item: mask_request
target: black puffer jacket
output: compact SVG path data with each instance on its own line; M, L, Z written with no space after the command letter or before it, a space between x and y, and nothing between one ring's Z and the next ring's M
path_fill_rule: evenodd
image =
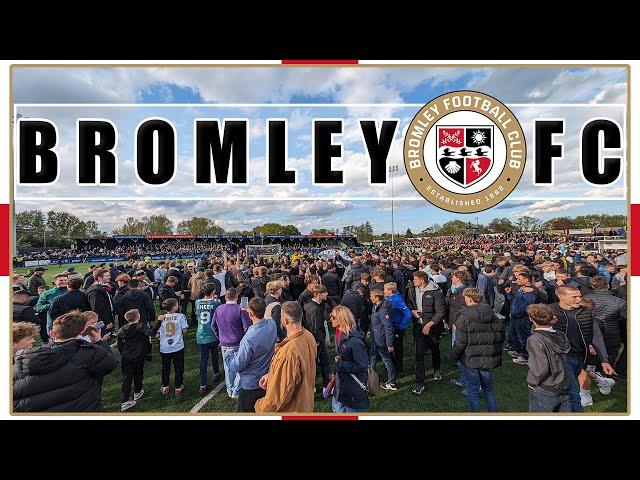
M102 410L101 401L101 388L102 378L116 368L118 361L110 351L108 344L102 341L92 344L80 339L72 339L61 343L50 343L39 347L18 352L15 359L13 383L13 406L15 412L98 412Z
M492 369L502 365L502 346L505 336L504 323L496 317L494 311L486 304L471 305L462 309L455 324L457 329L455 345L452 350L451 358L454 363L460 361L469 368L478 369Z
M434 340L440 340L443 330L443 320L446 312L444 297L440 288L435 282L429 281L422 295L422 312L421 319L417 319L413 316L413 322L417 323L421 321L420 325L424 325L431 321L435 323L430 330L429 336ZM409 282L407 290L407 305L411 311L417 309L416 291L413 282Z
M86 291L87 298L92 311L98 314L100 320L104 322L105 326L113 322L113 306L111 297L104 286L96 283L94 283Z
M137 322L139 323L128 323L119 329L117 336L117 347L121 354L121 361L123 364L128 363L135 363L143 361L148 352L149 336L155 335L161 326L161 322L157 322L154 327L147 323Z
M256 295L257 296L264 299L266 294L266 287L267 283L271 281L271 277L267 275L263 276L255 277L252 279L251 285Z
M36 324L40 323L36 315L35 311L33 307L26 304L22 304L13 302L13 322L28 322Z
M350 374L355 375L362 384L366 386L367 382L368 362L368 357L367 350L364 343L364 336L362 332L355 331L348 334L342 334L338 342L337 353L340 358L336 361L334 369L336 373L336 377L334 389L334 396L341 403L349 408L361 410L369 407L369 399L367 393Z
M592 294L586 296L585 298L592 300L595 304L594 315L599 324L600 328L603 333L605 344L609 351L609 347L616 348L620 343L620 325L627 321L627 306L624 300L615 296L611 291L603 290L593 290Z
M338 275L332 272L329 272L322 276L321 284L325 286L327 290L328 296L333 297L339 297L341 294L341 283Z

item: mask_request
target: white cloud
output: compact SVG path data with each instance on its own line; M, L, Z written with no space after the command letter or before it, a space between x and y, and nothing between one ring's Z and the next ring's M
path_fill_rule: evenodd
M552 213L560 212L569 210L583 206L585 202L570 202L558 200L547 200L543 201L539 201L529 206L528 208L521 212L515 212L510 215L512 216L537 216Z

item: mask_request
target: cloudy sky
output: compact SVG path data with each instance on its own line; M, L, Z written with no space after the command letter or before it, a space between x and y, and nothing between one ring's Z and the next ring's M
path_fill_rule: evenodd
M216 219L226 229L244 229L269 221L297 224L304 233L314 227L335 228L370 220L377 232L391 231L391 206L389 200L365 201L357 199L391 197L391 186L368 186L369 162L357 124L356 118L396 118L401 121L388 161L402 168L394 181L395 212L396 230L416 230L457 218L475 222L475 215L451 214L431 206L416 193L402 166L402 131L422 104L450 90L469 89L488 93L508 104L521 122L529 143L529 160L521 182L509 199L491 210L477 214L481 223L497 216L517 217L524 214L546 219L560 215L579 215L596 211L604 213L626 213L624 177L604 189L584 183L579 168L579 132L585 121L596 116L610 118L625 126L626 70L618 68L336 68L262 68L20 68L14 70L14 103L97 103L101 104L134 103L136 107L92 106L17 106L16 112L28 117L54 119L61 133L57 150L61 161L61 178L55 185L43 187L16 187L17 211L35 208L66 210L95 221L106 231L120 225L126 217L163 213L176 222L197 214ZM193 186L193 118L249 118L249 186ZM110 118L118 128L118 187L75 187L75 119L81 117ZM136 178L133 161L134 130L139 121L152 115L166 118L175 125L178 137L178 164L176 178L166 187L152 188L141 184ZM343 145L343 158L333 160L333 168L344 170L345 187L321 187L311 185L311 134L312 118L345 118L344 134L337 138ZM533 186L532 147L533 119L565 117L564 161L556 161L554 187ZM297 185L269 187L265 183L266 118L288 118L288 168L297 169ZM305 104L301 106L220 106L219 104ZM146 104L194 104L188 106L152 107ZM67 197L88 199L79 201L61 200ZM312 197L325 200L305 200Z

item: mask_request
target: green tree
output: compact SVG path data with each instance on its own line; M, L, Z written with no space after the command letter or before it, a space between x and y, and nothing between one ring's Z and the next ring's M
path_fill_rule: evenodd
M523 216L518 218L516 223L518 228L521 232L525 232L536 231L540 229L543 223L538 219L530 216Z
M414 236L414 235L410 229L411 228L407 228L407 229L404 236L406 238L413 238Z
M116 228L112 230L112 234L117 235L140 235L144 234L144 227L143 223L139 220L133 217L128 217L125 222L121 227Z
M47 229L61 236L70 237L74 229L81 221L78 217L67 212L57 212L52 210L47 213Z
M266 224L256 227L256 229L260 234L265 235L300 235L298 228L293 225L284 225L276 223L266 223Z
M323 228L315 228L311 230L309 234L312 235L334 235L335 231L329 229Z
M493 233L506 233L511 232L517 229L517 225L514 225L512 221L505 217L500 218L494 218L487 226L488 230L489 230Z
M153 215L149 216L145 216L140 219L144 227L144 234L157 235L169 235L173 233L174 226L172 221L168 219L165 215Z
M574 220L568 217L556 217L549 220L543 224L543 228L547 230L562 230L569 229L573 228Z
M38 210L28 210L16 214L16 225L15 225L18 230L31 231L40 231L44 230L45 226L45 217L42 211Z
M192 217L191 219L182 221L178 223L177 230L177 234L192 234L196 235L201 234L224 234L224 229L216 224L215 221L202 217Z
M455 220L444 223L438 232L438 235L443 236L452 236L463 235L469 232L469 222L465 222L460 220Z

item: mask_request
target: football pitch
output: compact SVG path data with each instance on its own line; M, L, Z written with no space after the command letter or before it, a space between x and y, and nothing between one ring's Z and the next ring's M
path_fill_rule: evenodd
M461 389L449 382L458 377L458 370L450 361L450 335L442 339L441 346L443 380L434 381L431 366L431 358L427 359L427 379L425 391L420 395L411 394L411 388L414 377L414 369L412 335L407 333L404 346L405 377L399 381L399 389L393 392L381 390L377 396L370 398L372 406L361 414L375 413L468 413L467 399L461 394ZM198 394L199 380L199 351L195 338L195 328L189 330L185 336L185 373L184 378L185 390L181 396L175 397L173 393L173 371L171 377L171 391L166 397L161 394L161 364L157 339L153 343L153 360L145 363L144 382L145 394L127 414L159 412L165 414L190 412L203 398ZM507 353L503 351L503 365L494 371L494 381L499 411L513 413L528 411L528 391L526 381L527 367L514 364ZM622 413L627 411L627 383L619 380L610 395L601 395L595 383L591 388L594 404L584 409L588 413ZM118 366L113 372L104 378L102 393L103 408L105 412L120 412L121 371ZM237 401L227 397L225 386L220 386L217 391L200 409L200 413L220 414L236 412ZM314 412L331 412L331 401L316 395ZM65 270L66 266L48 265L44 277L50 287L53 275ZM384 365L379 360L377 370L381 380L387 379ZM74 264L76 272L83 274L88 271L88 264ZM26 273L28 268L14 268L14 273ZM223 373L221 354L219 353L219 370ZM328 358L334 359L335 352L331 347ZM320 391L321 381L318 369L317 387ZM113 347L112 352L119 358L119 351ZM209 361L209 380L212 376L211 365ZM481 398L483 410L486 403ZM210 385L210 390L219 385ZM185 313L189 319L190 310Z

